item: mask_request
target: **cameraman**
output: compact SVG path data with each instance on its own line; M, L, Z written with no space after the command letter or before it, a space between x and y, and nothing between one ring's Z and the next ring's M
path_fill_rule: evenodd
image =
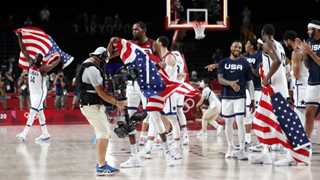
M60 109L64 108L65 100L65 94L64 96L65 86L67 84L65 84L63 72L59 72L55 78L54 83L56 96L55 97L55 106L57 110L62 110Z
M28 78L28 73L27 71L23 71L21 74L20 78L19 76L18 85L19 101L19 106L20 110L23 110L25 105L26 103L28 108L29 108L30 103L29 99L29 95Z
M106 152L108 143L111 133L110 128L108 122L108 118L105 112L105 106L103 105L103 101L114 105L121 109L125 107L127 103L126 101L119 101L105 92L104 89L104 74L99 66L107 59L106 50L104 47L98 47L95 51L89 54L90 57L82 63L77 79L78 85L80 89L80 108L82 113L94 128L97 141L96 145L97 151L97 155L98 163L96 167L96 171L97 175L101 176L106 175L111 175L119 170L108 165L105 161Z

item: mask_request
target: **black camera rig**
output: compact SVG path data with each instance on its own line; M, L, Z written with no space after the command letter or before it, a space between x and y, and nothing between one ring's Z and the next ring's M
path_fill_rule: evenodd
M137 75L137 70L135 69L128 69L127 66L124 66L118 70L114 75L107 75L106 82L107 80L106 85L109 92L119 101L126 100L126 91L127 83L133 82L136 79ZM118 113L119 119L117 122L118 127L115 128L114 131L119 138L123 138L125 137L135 130L136 126L137 123L142 121L146 118L147 114L146 112L138 112L134 113L132 117L130 119L127 109L122 110L124 111ZM107 114L114 111L116 107L115 107L111 105L106 105Z

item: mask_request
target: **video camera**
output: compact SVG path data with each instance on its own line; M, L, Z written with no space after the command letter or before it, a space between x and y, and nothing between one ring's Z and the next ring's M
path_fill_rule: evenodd
M130 81L134 81L137 77L137 70L135 69L128 69L127 66L124 66L118 70L114 75L109 75L107 78L107 87L108 91L112 93L115 98L120 101L126 100L126 92L127 82ZM147 115L147 113L143 112L136 112L130 119L129 117L127 109L125 109L117 115L121 118L119 119L117 123L118 127L115 128L114 131L117 135L119 138L123 138L127 136L130 132L134 131L135 129L136 124L144 119ZM107 112L111 112L114 111L115 107L114 106L110 107L107 106Z
M118 127L115 128L114 131L116 135L120 138L125 138L130 133L135 130L136 126L136 125L138 122L142 122L147 116L147 113L143 111L144 112L135 112L131 118L130 119L128 115L125 119L125 121L118 121L117 123Z

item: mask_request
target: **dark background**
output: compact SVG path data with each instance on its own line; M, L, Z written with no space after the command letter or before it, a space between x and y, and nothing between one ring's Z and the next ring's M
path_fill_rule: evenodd
M93 51L96 47L106 45L110 35L99 34L97 35L91 35L83 33L74 33L72 29L72 24L76 21L76 17L83 12L90 14L97 14L98 17L103 17L107 15L113 16L117 12L123 23L131 24L137 21L143 21L147 23L148 27L148 36L154 39L161 35L166 35L172 37L174 31L165 31L164 25L166 0L118 0L114 1L108 0L91 0L89 1L73 2L65 1L31 2L33 1L24 2L14 1L2 3L0 11L0 61L2 63L11 56L18 58L18 48L16 38L12 31L14 29L22 26L26 16L30 16L35 25L44 28L47 33L51 35L62 49L75 57L75 62L64 70L69 77L74 76L76 65L83 61L87 56L89 52ZM276 38L280 39L283 32L288 29L293 29L297 31L301 37L305 37L306 33L306 26L311 19L320 19L320 3L316 0L293 1L281 0L229 0L229 5L228 12L230 19L230 29L227 31L206 31L206 38L203 40L194 40L194 35L192 31L188 32L185 42L184 52L187 58L188 65L190 70L196 70L201 74L206 75L203 66L212 62L212 54L215 48L221 48L224 55L228 55L228 51L230 42L240 38L240 27L242 23L242 10L247 5L251 11L251 22L253 26L253 32L259 37L261 26L266 23L271 23L275 25L277 32ZM47 4L51 14L50 21L45 27L40 23L39 16L39 11L43 8L43 4ZM118 36L122 36L127 39L131 39L131 33L115 32L111 35ZM14 17L12 21L8 20L10 16Z

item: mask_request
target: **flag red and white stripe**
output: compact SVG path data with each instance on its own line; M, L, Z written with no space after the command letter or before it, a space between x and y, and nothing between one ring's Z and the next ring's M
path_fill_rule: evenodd
M21 32L22 36L22 42L31 58L35 58L36 54L40 53L44 56L43 61L45 64L49 64L53 62L58 59L63 62L63 68L67 67L69 65L73 62L74 58L75 57L73 57L67 53L61 50L55 41L47 34L42 30L38 28L34 27L25 27L14 30L17 32ZM28 69L29 67L29 63L25 56L20 51L19 63L19 67L23 68L24 69Z
M51 41L49 39L49 35L40 29L33 27L23 27L25 28L20 28L15 31L17 31L21 32L22 36L22 41L28 53L31 58L35 58L36 54L40 53L41 54L45 57L46 56L53 45ZM28 61L20 51L19 64L19 66L24 69L28 68L29 67L29 63ZM45 62L49 62L51 60L47 59L44 59ZM58 54L54 55L58 57Z
M148 97L148 101L147 110L152 110L161 111L163 108L164 103L166 98L173 94L173 93L177 93L182 94L188 96L194 96L198 94L199 92L198 90L189 84L184 82L184 83L177 82L169 80L168 76L165 72L164 70L160 69L158 72L165 83L165 89L161 92L160 93L149 98ZM152 70L148 69L151 65L148 63L153 63L148 54L145 53L143 49L142 49L138 46L124 39L122 39L117 43L116 47L118 50L121 58L124 64L128 64L134 62L139 54L139 53L143 53L147 56L145 56L146 63L146 67L147 68L142 71L146 71L146 78L145 82L148 82L148 78L152 76ZM138 49L138 53L136 52Z
M271 102L270 92L272 92L271 86L262 88L262 93L258 108L256 109L255 116L253 120L252 128L258 139L260 143L267 144L267 145L280 144L290 151L290 153L294 159L298 162L302 162L309 163L310 161L310 152L307 147L303 147L297 150L295 150L288 140L286 135L283 131L278 121L276 116L273 111L273 106Z

